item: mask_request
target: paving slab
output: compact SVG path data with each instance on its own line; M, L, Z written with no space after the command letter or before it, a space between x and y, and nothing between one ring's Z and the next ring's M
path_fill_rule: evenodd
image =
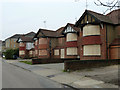
M55 76L51 78L49 79L51 79L58 82L66 84L69 84L75 82L75 81L80 79L84 77L76 75L75 75L67 73L62 73L64 74L60 74Z
M118 88L120 88L116 85L111 84L107 83L104 83L91 85L82 86L77 84L72 83L71 86L78 88L115 88L119 90Z
M52 75L56 75L62 73L62 71L55 70L49 69L43 69L39 70L33 70L31 71L39 75L47 77L48 76Z
M105 82L96 80L88 78L87 78L87 80L85 79L81 79L77 81L74 82L74 84L76 84L80 86L88 86L97 84L101 84Z

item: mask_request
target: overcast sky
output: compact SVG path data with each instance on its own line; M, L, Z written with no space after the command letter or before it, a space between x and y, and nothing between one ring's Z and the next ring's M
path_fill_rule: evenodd
M78 2L74 2L76 1L74 0L1 0L0 5L1 3L0 8L1 13L0 16L0 40L4 40L9 37L15 34L24 34L32 31L37 32L39 28L44 28L52 30L56 30L61 27L66 25L68 23L73 23L73 25L76 21L76 19L78 20L85 10L86 8L86 0L76 0ZM97 1L95 0L88 0L88 8L86 9L101 13L105 10L105 7L99 7L94 4L94 1ZM46 21L46 24L44 24L44 21ZM109 0L105 0L107 1Z

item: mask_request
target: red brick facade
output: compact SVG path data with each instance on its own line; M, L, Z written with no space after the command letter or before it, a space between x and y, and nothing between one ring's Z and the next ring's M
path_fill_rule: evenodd
M115 24L117 20L113 20L113 19L114 14L117 15L117 14L113 13L107 14L109 15L104 15L94 12L87 10L86 10L79 20L74 24L76 25L70 24L69 23L62 29L60 29L56 31L53 31L41 29L39 30L35 37L38 40L37 45L35 43L35 55L33 55L37 58L59 58L63 59L70 58L80 58L80 60L90 60L111 59L111 49L112 47L110 46L114 39L119 37L120 35L120 26L119 24ZM92 49L94 45L99 46L98 50L91 52L89 52L93 54L88 54L89 50L88 47L85 52L85 46L86 46L89 45L87 46L93 45L92 47ZM82 32L84 27L88 28L86 29L83 30L86 30L86 33ZM90 26L89 28L86 27L87 25ZM73 38L70 37L70 33L72 37L73 35ZM98 53L99 54L94 54L94 52ZM70 29L68 31L68 28L72 28ZM86 51L88 53L85 55ZM90 31L90 35L88 34ZM38 39L43 38L40 40ZM84 35L85 33L87 35ZM42 55L39 54L42 53ZM99 29L98 31L96 30ZM73 54L72 52L73 49ZM77 55L76 53L77 50ZM112 19L110 19L111 17ZM119 22L118 20L117 22ZM113 51L115 51L114 49ZM47 55L46 53L47 51ZM94 34L91 34L92 33ZM45 35L42 35L43 34Z

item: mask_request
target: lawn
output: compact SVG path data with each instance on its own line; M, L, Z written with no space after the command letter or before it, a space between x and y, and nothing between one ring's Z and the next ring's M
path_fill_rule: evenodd
M18 61L26 64L28 64L32 65L32 61Z

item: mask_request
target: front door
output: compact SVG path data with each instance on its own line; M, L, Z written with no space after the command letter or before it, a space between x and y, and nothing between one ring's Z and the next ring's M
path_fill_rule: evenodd
M64 49L61 49L61 58L64 58L65 54L65 53Z

